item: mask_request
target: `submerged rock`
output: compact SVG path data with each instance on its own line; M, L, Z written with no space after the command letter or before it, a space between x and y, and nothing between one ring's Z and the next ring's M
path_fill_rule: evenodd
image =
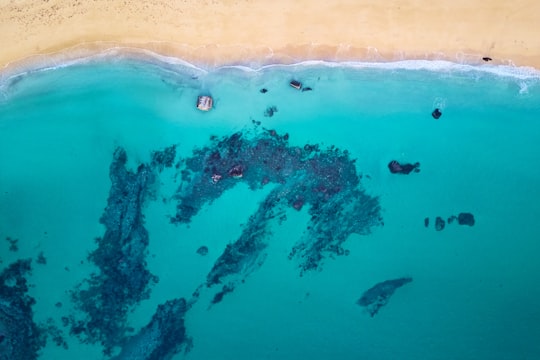
M412 172L416 172L416 173L420 172L420 164L421 163L417 162L413 164L407 163L402 164L395 160L391 160L388 165L389 171L393 174L402 174L407 175L411 173Z
M436 108L437 109L434 109L432 113L432 117L437 120L438 119L442 116L442 111L441 113L440 109Z
M367 310L371 317L375 316L383 306L387 305L390 298L394 294L395 290L412 281L412 277L405 277L392 280L387 280L377 284L363 293L362 297L357 302L357 304L363 307Z
M463 225L474 226L475 222L474 215L470 213L461 213L457 215L459 216L453 215L452 215L448 218L446 223L449 225L453 224L456 220L459 225ZM445 221L441 217L437 217L435 223L435 228L438 232L439 231L443 230L445 227ZM426 221L425 219L425 224L427 228L427 225Z
M475 222L474 215L470 213L460 213L457 218L460 225L463 225L474 226Z
M435 220L435 230L438 231L442 231L445 227L445 220L438 216L437 216Z
M197 249L196 253L202 256L206 256L208 254L209 250L207 246L202 246Z

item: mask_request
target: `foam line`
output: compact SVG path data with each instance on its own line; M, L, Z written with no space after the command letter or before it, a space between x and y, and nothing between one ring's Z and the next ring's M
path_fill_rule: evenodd
M57 69L91 62L131 60L154 63L171 71L177 72L188 69L198 75L203 75L226 69L236 69L247 73L263 71L272 68L289 68L293 69L315 67L333 67L365 69L406 70L422 70L436 72L486 73L497 76L515 78L521 80L540 80L540 71L530 67L519 67L508 65L496 65L486 64L478 65L462 64L444 60L403 60L387 62L376 62L352 61L336 62L320 60L310 60L297 62L289 64L268 64L257 66L243 65L211 66L206 68L175 57L159 54L150 50L132 47L116 46L97 51L89 49L79 48L52 54L34 56L16 63L9 64L0 74L0 88L6 87L12 79L32 73Z

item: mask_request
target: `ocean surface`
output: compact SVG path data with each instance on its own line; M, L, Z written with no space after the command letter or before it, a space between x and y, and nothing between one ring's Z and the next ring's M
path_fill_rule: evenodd
M253 69L238 67L203 69L179 62L109 57L5 77L0 82L0 269L0 359L342 359L492 359L540 359L540 227L540 74L487 64L473 67L441 62L412 62L377 64L337 64L317 62ZM213 96L213 108L205 113L195 107L199 95ZM389 172L390 161L415 167L409 174ZM304 92L289 85L290 80L300 81ZM158 307L176 301L170 312ZM443 113L438 120L431 115L437 107ZM20 264L30 258L30 271Z

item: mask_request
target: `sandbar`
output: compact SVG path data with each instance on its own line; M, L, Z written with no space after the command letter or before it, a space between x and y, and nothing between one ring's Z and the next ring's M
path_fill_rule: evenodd
M176 57L202 66L241 65L256 66L274 63L292 63L307 60L346 61L372 61L383 62L413 59L446 60L458 63L482 64L484 57L492 58L490 63L540 68L540 24L540 2L536 0L388 0L384 1L366 0L168 0L143 1L135 0L0 0L0 41L3 46L0 55L0 70L47 55L70 51L82 55L120 46L150 50L159 54Z

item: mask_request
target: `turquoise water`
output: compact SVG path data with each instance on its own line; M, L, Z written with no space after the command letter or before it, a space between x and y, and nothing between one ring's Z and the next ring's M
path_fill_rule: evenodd
M39 326L53 325L67 346L57 346L50 335L38 359L107 358L99 341L83 341L73 331L73 323L62 319L82 319L86 316L72 296L91 275L101 271L87 256L97 248L95 238L104 236L105 228L101 221L111 188L110 168L116 148L126 149L128 171L151 162L151 153L176 144L176 161L192 157L194 149L211 145L210 136L224 138L242 130L248 139L271 129L289 135L288 146L302 149L305 144L318 144L322 150L333 145L348 152L360 177L360 189L378 201L383 224L374 225L366 235L351 234L343 244L348 256L326 256L320 268L300 274L297 258L288 259L291 249L304 235L312 214L306 209L285 208L286 221L270 220L263 262L233 278L236 288L220 302L210 305L217 289L204 285L208 274L227 246L237 241L276 184L252 190L244 181L204 204L189 224L171 224L182 185L181 166L160 171L141 209L149 240L145 259L148 270L160 280L148 285L149 296L129 306L126 323L133 331L115 335L126 339L149 324L158 304L185 297L190 305L185 313L185 331L193 344L172 357L176 359L540 359L540 276L538 220L540 216L540 82L537 75L510 74L495 67L470 67L447 64L437 69L325 64L318 63L267 67L257 71L240 68L203 70L179 64L163 64L140 61L105 59L5 79L0 86L0 255L2 269L19 259L33 259L27 295L35 299L32 320ZM396 291L373 317L356 301L377 283L406 276L413 280ZM460 213L474 214L475 226L458 225L456 220L438 232L434 226L436 216L446 220ZM389 173L389 161L420 164L420 171L405 175ZM199 94L212 95L215 108L203 113L193 106ZM10 323L0 315L0 331L7 334L0 346L7 353ZM313 91L298 91L288 85L295 78ZM117 343L111 354L126 352L130 342ZM123 357L137 359L171 358L172 354L155 357L139 354ZM444 113L438 121L430 115L435 107ZM196 253L201 245L209 248L206 257ZM272 105L276 110L272 117L264 114ZM191 295L201 286L200 296Z

